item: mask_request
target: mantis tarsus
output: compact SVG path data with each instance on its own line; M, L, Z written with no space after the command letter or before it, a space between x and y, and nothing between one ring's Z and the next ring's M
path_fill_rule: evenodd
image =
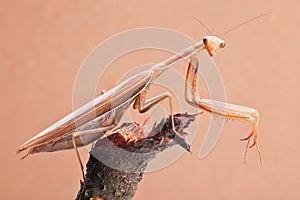
M41 152L55 151L73 148L83 146L95 140L100 137L107 131L111 130L117 125L126 109L133 103L133 108L142 113L146 112L155 105L166 99L169 101L170 113L172 117L172 128L175 133L174 122L171 97L169 93L165 93L150 99L146 100L146 95L153 82L168 68L180 60L186 58L190 58L186 75L185 92L185 99L191 105L206 111L214 115L232 119L240 119L252 122L252 132L243 140L247 140L246 150L244 156L245 161L248 148L256 145L257 147L259 114L256 110L251 108L217 101L210 99L201 99L197 92L197 73L199 66L197 57L198 53L204 50L208 52L210 56L213 56L225 46L225 42L220 38L213 36L206 36L200 41L183 50L177 54L164 61L153 66L150 69L140 73L121 83L63 118L26 142L17 149L17 153L29 149L25 157L30 154ZM249 146L251 137L254 142ZM84 143L80 140L84 138Z

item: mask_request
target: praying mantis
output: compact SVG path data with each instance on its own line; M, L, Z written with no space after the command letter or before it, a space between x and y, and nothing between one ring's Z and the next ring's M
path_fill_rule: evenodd
M221 39L215 36L206 36L206 37L160 63L154 65L149 69L138 74L126 80L109 90L104 92L98 97L69 114L51 126L30 139L23 144L17 149L16 154L28 149L28 153L23 158L30 154L63 150L75 148L78 155L77 147L82 147L96 140L114 128L118 124L124 113L132 103L134 109L137 109L139 113L143 113L165 100L168 100L173 132L176 133L174 122L172 100L170 94L166 92L150 99L146 99L148 90L158 77L167 69L182 59L189 59L189 62L186 75L185 90L185 99L187 103L194 107L205 111L213 115L223 117L229 119L239 119L252 122L252 130L248 136L240 140L247 141L246 148L244 155L244 161L246 160L247 150L256 145L261 161L261 156L258 147L258 132L259 114L257 110L248 107L231 104L210 99L201 99L197 91L198 70L199 70L198 54L202 51L205 51L212 57L225 47L225 42ZM250 145L251 138L254 142Z

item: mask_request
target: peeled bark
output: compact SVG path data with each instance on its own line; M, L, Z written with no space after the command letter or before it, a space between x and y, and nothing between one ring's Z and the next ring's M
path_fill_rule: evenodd
M155 158L156 155L168 148L178 144L190 152L190 146L184 141L184 136L188 135L184 131L190 124L195 119L195 115L183 114L174 115L176 133L172 131L170 118L162 119L160 123L154 126L148 135L142 127L135 123L125 123L121 125L122 126L106 137L98 140L90 152L90 157L86 166L87 170L85 177L84 182L81 182L81 187L76 198L78 200L103 199L110 200L125 199L132 199L138 187L138 183L142 180L144 172L149 161Z

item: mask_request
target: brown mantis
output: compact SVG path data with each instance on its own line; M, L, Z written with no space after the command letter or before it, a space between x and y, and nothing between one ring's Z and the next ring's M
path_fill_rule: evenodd
M172 119L172 128L175 134L172 101L169 93L165 93L150 99L146 100L147 92L155 80L167 69L182 59L189 58L190 60L187 71L185 89L185 99L190 105L208 112L214 115L232 119L240 119L252 122L252 132L243 140L247 140L246 150L244 156L245 161L248 148L256 145L257 147L259 114L256 110L251 108L217 101L210 99L201 99L197 92L197 73L199 66L197 56L201 51L207 51L210 56L213 56L225 46L225 42L220 38L213 36L206 36L200 41L183 50L177 54L164 61L153 66L151 68L132 77L99 96L95 99L79 108L40 133L27 141L17 149L17 153L29 149L25 157L30 154L70 149L80 147L92 142L104 135L105 132L113 129L118 123L122 117L124 112L132 103L134 109L136 109L141 113L146 112L155 105L166 99L168 100ZM254 142L249 146L251 137Z

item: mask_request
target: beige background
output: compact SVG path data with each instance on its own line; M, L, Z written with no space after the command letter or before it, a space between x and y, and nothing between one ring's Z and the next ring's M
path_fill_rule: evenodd
M234 121L226 124L221 138L213 152L205 160L198 160L197 154L208 125L201 126L192 147L196 153L192 155L186 154L172 165L162 170L145 175L134 199L292 199L299 199L300 174L299 149L299 92L299 41L300 28L299 11L300 5L298 0L238 1L167 1L163 2L152 0L147 3L140 1L106 1L100 0L76 1L2 1L0 8L0 47L1 135L1 172L0 199L73 199L79 188L80 171L73 151L36 155L22 161L13 153L18 146L41 130L72 110L72 91L77 71L83 60L95 46L112 35L129 29L150 26L169 28L183 33L197 40L208 34L192 17L198 17L211 28L214 33L221 36L227 29L262 13L268 12L269 15L237 29L224 37L227 43L226 48L214 58L222 74L227 93L228 101L257 108L261 112L260 133L260 145L263 156L264 166L260 167L256 151L250 150L246 165L241 164L244 147L244 143L239 142L239 138L246 136L252 126L248 122ZM128 69L139 64L159 61L166 58L166 54L139 53L114 63ZM115 72L116 79L98 87L109 89L122 74L122 69ZM208 124L211 115L206 114L201 117L203 124ZM87 152L83 149L82 156L87 160ZM177 66L184 72L184 62ZM205 91L202 96L208 97Z

